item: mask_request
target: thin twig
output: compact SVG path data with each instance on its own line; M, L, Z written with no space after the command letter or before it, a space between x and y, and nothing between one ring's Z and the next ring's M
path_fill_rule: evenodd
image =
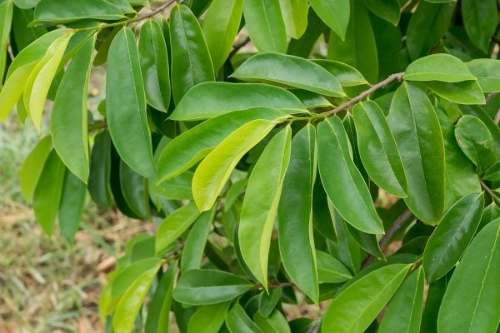
M489 194L496 203L500 204L500 198L486 183L482 180L480 180L481 185L484 190Z
M236 42L233 46L233 48L229 54L228 58L230 58L236 54L240 49L250 42L250 38L247 36L246 38L239 42Z
M401 73L396 73L389 76L382 81L375 84L365 91L351 99L345 102L333 109L320 114L321 116L326 117L330 116L334 114L338 113L350 108L359 102L365 99L378 90L383 88L395 81L399 81L403 80L404 72L399 72Z

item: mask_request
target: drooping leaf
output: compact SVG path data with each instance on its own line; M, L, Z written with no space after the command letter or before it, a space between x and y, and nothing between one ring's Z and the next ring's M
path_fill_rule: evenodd
M215 304L198 307L194 313L189 320L187 332L190 333L206 332L207 333L217 333L223 324L229 307L231 302L229 302Z
M279 0L244 0L244 12L245 26L253 43L259 51L268 52L278 52L285 53L287 48L287 39L285 23L281 13Z
M177 270L176 264L171 264L159 281L154 294L148 306L148 313L145 325L145 331L149 333L168 333L170 330L170 319L169 313L173 299L172 296Z
M202 213L194 224L186 239L182 252L181 263L181 272L185 272L192 269L200 269L201 267L204 251L206 245L214 215L214 210Z
M226 326L231 333L263 333L261 329L257 325L247 314L242 306L238 303L236 303L227 314L225 322Z
M480 86L484 93L500 92L500 60L494 59L488 59L475 59L467 63L467 65L472 74L477 78Z
M59 226L62 235L70 243L74 241L74 236L78 229L85 203L86 193L86 186L82 181L68 170L66 170L63 186L58 215Z
M351 279L352 275L346 267L339 261L328 253L321 251L317 251L316 254L317 261L318 281L321 283L341 283Z
M256 163L249 178L241 211L240 222L238 228L238 242L244 262L258 281L267 289L268 277L268 261L271 238L276 217L286 171L290 160L291 128L288 126L273 137L267 145Z
M351 15L351 5L349 0L311 0L311 5L314 11L329 28L343 41L345 40Z
M197 19L186 5L178 5L171 11L170 22L171 66L172 93L176 105L188 90L198 83L206 81L214 81L214 70L208 48L200 26Z
M233 43L238 32L243 11L243 0L213 0L208 8L202 25L203 30L213 63L214 70L217 71L221 68L231 51Z
M254 108L303 109L304 105L291 93L281 88L259 83L238 83L238 84L226 82L205 82L197 85L188 91L177 105L174 111L170 116L170 119L180 121L191 121L211 118L236 111L241 111Z
M423 90L409 83L403 83L393 96L388 121L389 125L395 137L407 179L407 191L408 197L404 199L408 207L421 220L428 223L436 223L441 217L444 207L445 194L444 171L444 145L440 125L433 106Z
M470 39L471 42L485 53L489 53L489 48L492 37L495 33L497 25L497 2L493 0L473 1L475 0L464 0L461 4L461 9L465 30Z
M26 201L31 201L45 162L51 151L52 147L52 143L51 136L46 136L40 140L26 158L20 168L19 176L21 193Z
M190 203L176 210L166 217L159 226L156 232L156 241L155 243L156 253L161 254L170 245L178 239L198 217L200 213L197 209L194 204Z
M208 305L226 302L239 296L249 290L252 286L248 280L233 274L224 271L204 269L205 270L191 270L184 273L181 277L174 291L174 299L184 304L193 305Z
M378 332L383 333L401 332L414 333L420 332L423 309L424 293L424 276L422 268L420 268L410 274L399 290L397 291L384 313L384 319L383 319Z
M346 63L356 68L371 82L375 82L379 76L377 47L373 30L370 20L369 13L362 1L351 1L351 18L346 32L345 39L337 37L337 34L330 34L328 53L328 58ZM331 11L332 14L336 13L340 13L340 11Z
M138 50L133 32L128 28L123 28L115 37L111 44L108 55L108 64L106 86L106 113L107 123L112 140L122 160L131 168L138 173L146 177L154 175L151 135L147 121L145 92L143 79L141 73Z
M453 274L442 301L438 317L438 332L443 333L481 332L488 333L493 333L497 331L500 314L500 287L498 283L500 279L500 218L486 225L467 248L462 259Z
M259 53L247 60L235 70L231 77L246 81L261 81L274 83L315 92L322 95L337 97L341 97L345 96L339 81L329 72L320 66L308 60L299 57L274 53Z
M111 139L107 131L103 131L96 135L94 139L94 145L92 149L90 160L90 169L88 183L89 192L94 202L101 208L109 208L113 204L113 200L111 188L111 152L112 146Z
M20 67L9 76L0 92L0 122L6 120L9 114L16 104L21 97L27 80L32 71L35 66L35 63L31 63Z
M400 4L398 0L365 0L366 5L369 10L374 14L379 17L391 23L396 26L399 22L400 16Z
M147 102L156 109L167 113L170 102L171 93L169 67L169 60L167 47L162 30L161 23L156 20L149 20L141 28L139 43L140 64L144 80L144 85Z
M425 84L432 92L441 97L453 103L469 105L478 105L485 104L486 102L483 91L477 81L467 81L455 83L451 83L437 82L432 81Z
M313 189L316 175L316 146L315 139L316 135L314 126L308 124L293 137L290 160L284 180L278 213L278 236L280 252L284 268L293 282L313 300L317 303L319 295L314 241L313 237L312 210Z
M5 71L7 56L7 48L9 44L9 36L11 28L13 15L13 9L14 7L12 1L5 1L2 3L0 3L0 61L0 90L3 85L3 80Z
M127 164L120 160L119 172L120 190L127 205L137 217L144 219L148 219L151 215L149 203L149 197L147 187L147 182L145 178L132 170Z
M55 222L59 209L59 205L63 189L65 170L64 165L54 150L52 150L48 156L43 166L43 169L39 177L33 196L33 208L35 215L37 221L45 233L49 235L52 234Z
M411 266L403 264L391 264L378 269L365 275L344 289L334 297L324 317L322 324L322 333L328 333L332 332L343 333L364 332L395 293L403 281Z
M400 155L398 151L394 137L390 130L383 113L379 106L374 101L368 101L356 105L352 112L356 130L358 150L365 169L368 174L373 181L382 188L397 196L406 197L406 178Z
M51 131L54 147L61 159L72 173L86 183L89 175L89 162L87 106L88 84L92 61L92 54L95 42L95 38L90 38L82 47L66 70L61 83L57 91L51 118Z
M273 129L277 122L275 121L261 119L257 119L246 123L234 131L216 146L205 158L198 166L193 177L192 187L194 200L199 210L204 211L209 210L214 204L234 168L240 159L253 147L259 142Z
M335 116L320 123L318 127L318 158L319 170L324 188L329 197L340 214L345 220L356 228L364 232L375 234L379 234L384 232L381 221L376 212L367 186L362 177L359 171L354 164L350 152L350 144L345 130L340 119Z
M473 237L480 223L484 202L484 195L474 193L464 197L458 201L447 211L437 227L431 235L426 245L423 256L423 264L428 281L432 282L444 276L450 270L454 267L461 257L463 252Z
M407 68L404 75L405 80L412 81L437 81L453 83L465 81L476 80L476 78L469 70L466 64L465 64L459 59L449 54L439 53L420 58L411 63Z

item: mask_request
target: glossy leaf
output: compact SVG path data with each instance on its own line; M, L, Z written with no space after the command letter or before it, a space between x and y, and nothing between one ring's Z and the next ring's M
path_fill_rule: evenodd
M81 180L69 171L67 169L65 175L58 215L59 225L61 233L66 240L70 243L74 241L75 233L77 232L80 222L85 203L86 193L86 186Z
M186 5L177 5L173 9L170 15L170 24L171 66L172 94L176 104L180 101L183 95L192 87L198 83L205 81L214 81L214 70L208 48L200 26L197 19Z
M156 240L155 245L156 249L156 253L160 254L170 245L177 240L177 238L181 236L198 217L200 213L194 205L190 203L176 210L166 217L159 226L156 232Z
M190 231L186 239L182 253L181 264L181 273L192 269L200 269L201 267L203 256L208 237L211 230L211 227L214 216L214 211L208 211L201 214Z
M215 72L220 69L229 55L231 51L233 43L238 32L243 11L243 0L213 0L208 8L202 25L203 30L213 63Z
M364 332L395 293L403 281L411 266L403 264L391 264L378 269L365 275L354 282L344 289L334 297L323 319L322 328L322 333L332 332L341 333L346 332Z
M120 161L119 172L120 189L127 206L132 210L135 215L142 219L148 219L151 214L149 204L149 197L147 187L147 182L145 178L135 172L122 161Z
M314 60L314 62L320 65L336 77L340 82L343 87L350 87L354 86L365 85L369 83L360 72L355 68L347 64L337 61L325 59Z
M322 95L337 97L343 97L345 95L339 82L336 77L320 66L308 60L299 57L274 53L259 53L246 61L236 69L232 76L238 79L246 81L264 81L315 92Z
M238 303L236 303L227 314L225 322L226 326L231 333L263 333L256 323L252 321L252 320L247 314L242 306Z
M301 109L305 106L291 93L281 88L259 83L240 83L238 84L226 82L205 82L197 85L188 91L176 107L173 113L171 114L170 119L180 121L189 121L207 119L212 118L236 111L242 111L253 108Z
M276 310L268 317L264 317L259 313L254 314L254 320L258 326L259 326L263 333L291 333L290 328L286 319L282 313L278 310Z
M473 237L480 223L482 212L484 205L484 198L482 194L470 194L457 201L445 214L438 226L431 235L426 245L423 256L423 264L428 281L432 282L442 277L455 266L461 257L463 252Z
M488 333L493 333L497 331L500 314L500 290L498 282L500 278L500 248L499 244L500 232L500 218L486 225L467 248L461 261L455 270L442 301L438 317L438 332L443 333L481 332Z
M111 176L111 152L112 146L111 139L107 131L103 131L95 136L94 141L94 145L92 149L90 160L90 170L88 184L88 189L92 198L100 208L107 208L111 206L113 202L110 180Z
M174 298L181 303L191 305L208 305L222 303L234 299L249 290L253 286L247 280L231 273L215 270L204 269L206 270L191 270L184 273L181 277L174 291Z
M359 103L352 111L354 121L356 128L357 144L359 153L365 169L372 180L383 189L397 196L402 197L406 197L406 178L400 155L398 151L394 137L390 130L383 113L379 106L374 101L368 101L363 103Z
M143 80L140 67L138 51L133 33L129 28L123 28L115 37L111 44L108 55L108 64L106 86L106 117L110 135L121 159L132 169L145 177L152 176L154 172L151 137L146 115L146 100Z
M61 83L57 91L51 118L51 132L53 139L53 144L55 149L69 170L86 184L89 174L89 160L87 108L87 92L92 60L92 54L95 42L95 38L90 38L82 47L66 70Z
M351 5L349 0L311 0L311 5L313 9L316 13L327 26L343 41L345 40L348 28L351 12Z
M277 213L285 176L290 159L291 127L287 127L275 135L267 145L255 165L249 178L243 202L238 230L238 241L242 256L245 263L257 280L267 289L268 277L268 261L272 232Z
M476 105L485 104L486 102L483 92L477 81L466 81L462 82L456 83L451 83L429 82L425 84L432 92L441 97L451 102L459 104L470 105Z
M494 59L475 59L467 63L467 65L472 74L476 77L481 88L485 93L500 92L500 60Z
M34 192L38 182L44 166L44 164L52 149L52 143L51 136L46 136L40 140L26 158L20 168L19 176L21 193L26 201L31 201Z
M365 0L366 5L369 10L375 15L395 25L399 24L400 14L400 4L398 0Z
M439 53L420 58L411 63L407 68L404 75L405 80L412 81L437 81L453 83L472 80L476 80L476 78L469 70L466 64L465 64L459 59L449 54Z
M328 253L321 251L317 251L316 254L317 261L318 281L321 283L339 283L344 282L351 279L352 275L348 269L339 261Z
M227 303L222 303L198 307L196 311L191 317L189 321L188 326L187 332L190 333L204 332L209 333L217 333L223 324L225 319L226 314L228 310L230 303L226 302Z
M404 83L396 92L392 100L388 121L395 138L403 164L407 180L407 191L408 197L404 199L408 207L421 220L428 223L436 223L440 219L444 209L445 186L444 179L444 145L440 125L433 106L423 90L408 83Z
M170 87L169 60L167 47L162 30L161 23L156 20L149 20L141 28L139 43L140 66L144 80L144 85L147 102L156 109L167 113L169 107L171 94Z
M345 39L338 37L336 33L330 35L328 54L328 58L346 63L358 69L370 82L374 82L378 79L379 71L377 47L373 30L370 20L369 13L362 1L351 1L351 18L346 32ZM332 15L335 13L340 13L340 11L331 11Z
M215 147L198 166L195 172L192 183L193 195L194 200L199 210L204 211L209 210L214 204L233 170L238 162L246 153L266 136L276 125L276 121L257 119L247 123L235 130Z
M384 319L383 319L378 332L383 333L401 332L412 333L419 333L422 319L424 295L424 276L422 268L420 268L411 273L394 296L384 313Z
M159 281L151 301L148 306L148 313L145 325L145 331L149 333L168 333L170 330L170 319L169 313L173 299L172 296L177 270L176 266L172 263L166 273L165 272Z
M384 232L381 221L374 208L368 188L359 171L354 164L351 156L349 139L340 119L337 117L333 117L320 123L318 127L318 156L319 170L322 182L326 192L341 216L349 223L356 228L366 233L379 234Z
M287 48L287 41L286 28L281 11L279 0L244 0L244 12L245 26L253 43L259 51L269 52L269 51L285 53Z
M319 297L314 240L313 236L312 213L312 206L313 190L316 174L316 134L314 126L308 124L293 137L290 159L284 181L278 212L278 236L280 252L283 266L291 280L313 300L317 302Z
M495 34L497 24L497 2L493 0L473 1L475 0L463 0L461 6L462 15L464 23L464 28L472 43L484 52L488 54L492 36Z
M0 65L0 89L2 88L4 75L5 71L7 56L7 48L9 44L9 36L11 28L12 21L13 15L13 4L10 0L0 3Z
M37 222L41 226L43 231L48 235L52 234L55 222L59 209L59 205L63 189L65 170L64 165L57 155L53 150L47 157L37 183L33 196L33 208Z

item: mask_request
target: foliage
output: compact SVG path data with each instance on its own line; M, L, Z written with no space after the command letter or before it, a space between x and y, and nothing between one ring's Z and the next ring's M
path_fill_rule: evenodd
M366 332L496 332L500 319L500 208L500 136L497 113L500 88L496 0L435 1L321 0L216 0L168 1L150 4L148 0L0 0L0 120L5 120L14 108L21 123L32 122L40 139L20 170L22 194L33 203L34 213L43 231L52 235L58 223L62 236L72 243L88 193L102 210L117 209L128 216L156 224L155 235L139 235L131 241L101 295L100 312L109 332L169 332L169 311L173 311L180 332ZM87 90L92 71L100 65L106 68L106 95L96 115L87 111ZM321 318L286 318L283 304L320 303L330 304ZM41 127L47 99L53 101L48 132Z

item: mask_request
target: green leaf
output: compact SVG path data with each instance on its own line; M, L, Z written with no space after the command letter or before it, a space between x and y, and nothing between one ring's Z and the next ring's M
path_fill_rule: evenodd
M112 146L111 139L107 131L102 131L94 137L94 145L92 149L90 160L90 170L88 182L88 189L92 198L100 208L109 208L113 204L113 200L110 181L111 175L111 152Z
M177 105L170 117L170 119L178 121L189 121L207 119L236 111L241 111L254 108L303 109L304 107L300 100L291 93L281 88L259 83L244 83L216 82L205 82L197 85L188 91ZM198 107L203 104L203 108Z
M356 228L364 232L374 234L379 234L384 232L382 223L375 210L368 188L359 171L352 160L349 139L340 119L336 116L319 123L318 129L318 155L319 169L322 182L326 192L341 216L349 223Z
M212 222L214 218L215 211L211 210L201 214L195 223L188 235L184 244L181 260L181 273L192 269L200 269L201 267L204 251L211 228Z
M420 268L410 274L399 290L397 291L384 313L384 317L378 331L380 333L388 333L399 332L416 333L420 332L421 321L422 319L424 295L424 276L422 268Z
M127 205L136 216L144 220L148 219L151 214L149 203L149 197L147 187L147 180L143 177L131 169L127 164L120 160L119 171L119 179L121 192Z
M484 0L480 1L468 0L463 0L461 6L464 28L472 43L484 52L488 54L490 49L491 38L495 33L497 25L497 2L493 0Z
M47 235L52 235L54 225L59 209L59 205L63 189L65 170L64 165L54 150L52 150L48 156L44 164L43 169L39 177L33 196L33 208L35 215L37 221Z
M171 264L168 269L163 275L159 281L151 301L148 306L148 312L145 325L145 332L152 333L168 333L170 330L169 312L172 304L172 296L177 270L176 264Z
M81 0L77 1L67 0L41 0L35 8L34 18L36 23L51 23L56 24L65 23L78 20L91 19L108 21L113 20L119 20L125 18L125 15L134 12L132 8L128 4L124 8L122 4L127 2L110 1L102 0Z
M134 328L135 320L143 304L145 298L152 284L157 272L161 266L161 260L158 260L157 264L145 271L133 281L123 294L117 304L113 317L113 328L115 332L125 333L132 332Z
M360 72L355 68L347 64L337 61L325 59L318 59L312 61L320 65L336 77L343 87L350 87L369 84L368 82Z
M325 97L319 94L304 90L294 89L292 91L294 95L298 97L307 109L324 108L330 108L334 105Z
M23 94L24 88L27 80L35 66L35 63L31 63L20 67L9 76L0 92L0 123L6 120L9 114Z
M264 138L274 127L277 123L277 121L266 120L262 119L257 119L246 123L234 131L221 142L205 158L198 166L193 177L192 187L194 200L199 210L204 211L209 210L214 204L218 196L222 190L231 173L240 159L252 148Z
M263 317L258 311L254 316L255 323L259 326L263 333L291 333L287 320L284 316L279 310L275 310L269 317Z
M96 38L93 37L87 40L68 67L58 88L51 117L51 131L54 147L61 159L72 173L86 183L89 175L89 160L87 106L88 85L92 62L92 55Z
M172 93L176 104L180 101L183 96L190 88L198 83L205 81L214 81L214 70L208 48L200 26L197 19L186 5L177 5L173 9L170 15L170 25L171 67Z
M207 305L216 304L229 301L243 294L253 287L248 280L228 272L206 269L204 270L191 270L184 273L181 277L174 291L174 299L184 304L191 305Z
M411 17L408 26L406 42L409 54L411 59L416 59L423 55L427 54L439 41L448 29L449 27L456 3L455 2L445 3L432 3L423 1L418 3L418 7Z
M419 219L427 223L435 223L440 219L444 209L445 195L445 184L444 179L445 175L444 146L442 134L438 119L433 106L423 90L409 83L403 83L393 96L388 122L396 141L403 164L407 180L407 191L408 197L404 199L408 207Z
M290 87L298 88L314 92L323 95L335 97L344 97L345 94L340 83L335 76L320 66L306 59L294 56L275 53L258 53L247 60L241 65L236 70L231 76L238 79L246 81L262 81L274 83Z
M328 253L317 250L316 253L317 262L318 278L319 283L341 283L350 280L352 277L352 275L348 269L339 261Z
M160 254L179 238L189 227L197 219L200 214L194 204L190 203L176 210L166 217L159 226L156 232L156 240L155 245L156 249L156 253Z
M106 84L106 113L107 123L112 140L122 160L132 169L145 177L152 176L154 172L151 137L147 119L144 85L139 62L139 56L133 32L128 28L123 28L115 37L111 44L108 55L108 64Z
M147 103L159 111L167 112L169 107L171 94L170 87L169 60L167 46L164 37L160 21L154 20L149 20L141 27L139 43L139 50L141 70L143 75Z
M500 60L494 59L488 59L474 59L466 64L467 65L472 74L476 77L481 88L485 93L500 92Z
M343 41L345 40L348 28L351 12L351 6L349 0L311 0L311 5L314 11L329 28Z
M86 186L82 181L68 170L67 169L65 175L58 215L59 225L61 233L66 240L71 243L74 242L74 236L78 229L85 203L86 193Z
M26 100L30 102L26 103L25 104L29 111L31 118L36 129L40 130L41 125L42 115L49 90L60 64L69 41L73 34L72 30L67 32L53 42L49 47L46 53L36 66L27 81L24 92Z
M258 303L258 311L261 315L265 317L269 317L273 312L280 302L283 296L283 289L278 287L279 288L272 288L269 292L263 291L260 293Z
M0 57L0 90L2 87L6 64L7 54L7 48L9 44L9 36L11 28L12 21L13 15L13 4L10 0L0 3Z
M458 121L455 127L455 135L456 141L463 152L467 157L471 161L477 166L480 172L484 171L494 164L498 159L495 149L495 140L493 136L486 125L477 117L469 115L465 115Z
M500 218L486 225L467 248L462 259L453 274L441 304L438 317L438 332L443 333L452 333L472 332L493 333L497 331L500 314L499 302L500 298L500 264L500 248L499 244L500 232Z
M308 14L309 4L307 0L280 0L280 4L281 10L286 27L287 35L295 39L299 38L303 35L306 30L308 23Z
M373 30L370 20L369 13L362 1L351 1L351 19L346 32L345 39L337 37L337 34L330 34L328 53L328 58L346 63L356 68L371 82L377 81L379 75L377 47ZM332 15L338 15L339 11L332 11Z
M196 312L192 315L189 321L188 326L187 332L190 333L206 332L207 333L217 333L223 324L229 307L231 302L225 302L227 303L222 303L204 306L197 308Z
M465 81L476 80L476 77L470 72L468 67L459 59L449 54L439 53L420 58L411 63L407 68L404 75L405 80L412 81L437 81L453 83Z
M352 112L356 130L358 150L365 169L369 176L376 184L390 193L397 196L402 197L406 197L406 178L400 155L398 151L394 137L390 130L383 113L379 106L374 101L367 101L356 105Z
M397 26L399 22L400 16L400 4L398 0L365 0L365 3L368 9L375 15L391 23L395 26Z
M432 282L442 277L455 266L461 257L463 252L473 237L480 223L482 212L484 205L484 195L472 193L459 200L447 211L437 227L431 235L426 245L423 256L423 264L428 281Z
M290 158L291 140L291 128L288 126L276 134L267 145L256 163L249 178L243 202L238 230L238 240L243 260L257 280L267 289L268 275L268 259L273 227L276 217L284 180Z
M278 233L279 247L283 266L291 280L308 296L315 302L318 302L319 295L314 241L313 237L312 210L313 189L316 175L316 159L315 130L314 126L308 124L295 135L292 142L290 160L284 180L278 213Z
M236 303L227 314L225 322L226 326L231 333L263 333L261 329L257 325L247 314L243 308L239 303Z
M20 168L19 176L21 193L26 201L31 201L34 192L43 169L44 164L52 149L52 143L51 136L46 136L40 140L25 159Z
M256 48L260 51L267 52L269 51L285 53L287 48L287 42L286 27L281 12L279 0L244 0L244 12L245 26L252 41Z
M205 17L202 25L203 30L213 63L214 69L216 72L221 68L231 51L233 43L238 32L243 11L243 0L213 0L205 13Z
M324 317L322 325L322 332L325 333L333 332L338 333L345 333L364 332L394 294L403 281L411 266L403 264L391 264L383 267L369 273L360 278L338 293L333 299Z
M30 9L35 7L40 1L41 0L14 0L14 4L18 7L24 9Z
M459 104L471 105L475 105L486 104L485 98L480 86L477 81L466 81L462 82L454 83L432 82L428 82L424 85L437 95L451 102Z

